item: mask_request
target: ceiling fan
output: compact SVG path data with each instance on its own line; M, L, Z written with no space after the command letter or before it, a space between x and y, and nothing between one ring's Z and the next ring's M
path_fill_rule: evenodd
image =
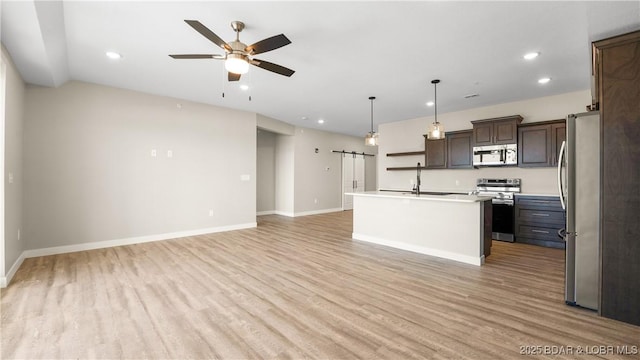
M276 35L262 40L248 46L239 40L239 35L246 25L242 22L234 20L231 24L232 29L236 32L236 39L228 43L223 40L197 20L185 20L185 22L202 35L221 48L226 51L224 55L214 54L198 54L168 55L175 59L216 59L225 60L225 68L228 73L228 81L238 81L242 74L248 73L249 64L253 65L278 74L289 77L294 74L294 70L269 62L255 58L252 56L280 48L292 42L283 34Z

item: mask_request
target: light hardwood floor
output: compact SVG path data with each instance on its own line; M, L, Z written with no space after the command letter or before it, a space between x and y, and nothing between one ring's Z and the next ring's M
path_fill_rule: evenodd
M520 357L521 346L556 346L640 345L640 328L599 317L592 312L563 305L563 251L526 245L496 242L485 266L478 267L351 240L351 211L291 219L274 215L258 217L258 228L151 243L27 259L8 288L1 290L1 358L222 358L226 359L287 358L348 359L361 358L420 359L509 359ZM538 358L590 358L575 355L534 357Z

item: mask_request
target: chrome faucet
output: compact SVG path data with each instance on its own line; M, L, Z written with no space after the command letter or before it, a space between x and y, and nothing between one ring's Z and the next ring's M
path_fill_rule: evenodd
M415 188L416 192L417 197L418 196L420 195L420 191L421 179L420 180L421 172L421 165L419 161L417 164L416 171L417 169L416 182Z

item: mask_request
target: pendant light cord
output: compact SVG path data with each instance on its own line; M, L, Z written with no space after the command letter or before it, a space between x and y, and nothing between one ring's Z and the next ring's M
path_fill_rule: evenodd
M440 81L439 79L435 79L430 82L433 84L434 84L434 104L435 108L434 111L435 115L435 119L434 124L438 124L437 115L437 85Z
M373 103L376 98L377 97L370 96L369 99L371 102L371 134L373 134L374 133L373 128L373 115L374 107Z
M371 133L373 133L373 99L371 99Z

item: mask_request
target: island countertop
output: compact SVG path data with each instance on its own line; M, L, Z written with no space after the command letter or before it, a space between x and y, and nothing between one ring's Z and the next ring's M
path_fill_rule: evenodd
M488 201L493 198L489 196L467 195L459 194L435 195L421 194L418 196L409 192L404 193L384 191L367 191L369 192L349 193L347 195L371 197L390 198L411 200L430 201L455 202L463 202L467 203Z

